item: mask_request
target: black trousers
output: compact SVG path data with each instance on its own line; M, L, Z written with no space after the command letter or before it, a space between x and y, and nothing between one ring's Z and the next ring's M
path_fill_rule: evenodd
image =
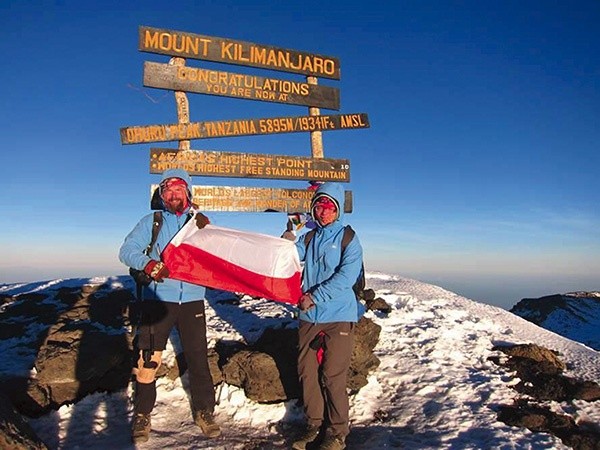
M202 410L213 411L215 404L213 381L209 370L204 301L196 301L184 303L174 303L158 301L148 301L144 308L141 325L139 329L137 344L141 354L145 349L154 352L161 352L165 349L167 341L173 327L177 328L183 348L183 352L188 368L192 407L194 411ZM154 405L156 396L155 383L142 383L138 381L134 400L136 412L150 413Z

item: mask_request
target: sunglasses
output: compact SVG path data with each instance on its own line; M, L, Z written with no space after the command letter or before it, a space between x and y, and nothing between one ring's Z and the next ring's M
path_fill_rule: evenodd
M330 209L337 210L337 207L335 203L330 199L326 197L322 197L315 203L315 207L320 207L324 209Z
M160 185L161 192L171 189L177 186L181 186L187 189L187 185L185 181L181 179L177 178L170 178L168 179L163 181Z

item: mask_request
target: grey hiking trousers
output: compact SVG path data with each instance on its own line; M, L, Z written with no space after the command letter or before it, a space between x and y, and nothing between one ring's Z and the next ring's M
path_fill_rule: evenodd
M312 426L321 426L324 422L333 433L343 438L349 434L349 400L346 388L347 375L349 368L353 348L355 323L349 322L339 322L316 324L300 321L299 328L299 343L298 372L302 388L304 408L308 423ZM321 364L317 358L318 346L323 349Z

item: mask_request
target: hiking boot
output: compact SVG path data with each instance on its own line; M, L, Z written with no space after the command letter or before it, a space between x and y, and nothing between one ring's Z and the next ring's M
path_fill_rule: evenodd
M341 450L345 449L345 443L343 438L332 433L328 431L324 439L321 444L318 448L318 450Z
M292 443L292 450L305 450L308 444L312 443L316 439L318 435L320 430L319 426L312 425L308 425L304 431L299 437L299 438Z
M132 433L131 435L133 443L140 443L148 441L151 428L151 423L150 414L137 413L134 416L132 424Z
M208 411L196 411L194 414L194 420L195 424L199 426L206 437L211 438L215 438L221 435L221 431L219 425L216 423L212 412Z

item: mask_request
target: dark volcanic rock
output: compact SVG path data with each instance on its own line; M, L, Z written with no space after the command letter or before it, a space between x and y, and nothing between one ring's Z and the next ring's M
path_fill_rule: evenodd
M229 384L242 387L247 397L255 401L262 403L269 403L287 400L288 398L284 389L281 376L278 370L276 361L268 354L256 351L244 350L235 354L227 363L223 368L224 376L225 381ZM298 388L296 392L293 398L298 396Z
M243 388L247 397L258 402L268 403L287 400L301 397L301 390L297 373L297 347L298 343L297 328L287 329L271 329L266 330L258 341L252 346L238 347L233 351L222 346L216 347L225 361L222 368L224 380L229 384ZM379 365L379 360L372 352L378 341L381 327L370 320L363 317L355 328L355 342L348 377L347 388L354 393L367 384L367 374Z
M521 345L494 347L494 350L500 350L511 357L503 364L516 372L521 381L514 387L517 391L531 396L539 400L546 400L563 401L577 399L592 401L600 399L600 387L596 382L579 380L567 377L562 374L565 365L558 357L556 352L534 344L525 344Z
M95 293L101 286L85 285L75 290L63 289L56 295L54 311L46 315L55 315L54 324L49 327L42 341L35 363L36 377L28 381L20 381L27 384L25 389L11 390L10 395L15 405L22 413L32 416L38 416L51 409L56 409L63 404L72 403L90 393L98 391L115 391L126 387L130 377L132 352L131 337L126 331L124 312L132 296L129 290L114 290L100 294ZM37 310L38 314L44 310Z
M348 377L348 387L351 392L357 392L361 388L367 384L367 377L368 373L377 368L380 363L379 359L374 355L373 351L379 340L381 327L368 318L362 317L355 327L355 340Z
M37 436L31 428L15 410L7 397L0 391L0 449L21 450L38 450L47 449L47 447Z
M378 297L370 301L367 301L366 304L367 310L378 311L388 314L391 312L392 308L386 301L379 297Z
M558 352L533 344L518 344L511 346L495 347L494 350L499 350L508 355L517 358L521 358L535 362L555 368L557 374L566 369L566 365L558 358ZM553 369L546 369L550 371Z
M538 325L539 325L553 312L559 309L565 309L567 305L566 299L561 294L556 294L537 298L526 298L522 299L514 306L509 310L512 312Z
M590 381L582 381L567 377L562 374L565 365L559 358L556 352L534 344L519 345L493 348L511 356L504 365L516 371L517 377L521 380L514 388L519 392L527 395L538 401L570 401L577 399L588 401L595 401L600 399L600 387L597 383ZM577 425L572 417L555 413L547 407L532 403L527 400L519 399L512 405L501 405L498 414L498 420L512 426L525 427L532 431L550 433L560 438L564 444L578 450L600 450L600 433L597 427L584 427Z
M596 430L590 427L586 428L579 426L575 423L574 419L567 415L563 415L553 412L548 408L532 404L525 401L518 401L513 405L508 406L504 405L500 407L500 411L498 415L499 420L509 425L519 427L523 427L535 432L543 432L552 434L560 438L564 444L569 446L577 450L593 450L600 449L600 433Z

